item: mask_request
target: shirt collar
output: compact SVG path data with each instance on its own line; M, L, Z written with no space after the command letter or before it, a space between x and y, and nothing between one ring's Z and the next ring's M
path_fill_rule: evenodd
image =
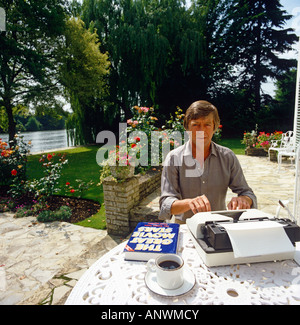
M183 156L191 156L192 158L192 151L191 147L190 140L185 144L184 152L183 150ZM212 141L211 144L211 154L215 156L217 156L216 144Z

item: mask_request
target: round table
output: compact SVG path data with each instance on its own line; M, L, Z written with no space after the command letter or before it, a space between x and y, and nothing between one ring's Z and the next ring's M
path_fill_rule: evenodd
M138 305L143 304L154 305L161 304L165 305L172 304L178 305L187 304L191 305L210 304L240 305L263 304L300 304L300 268L292 259L279 262L272 262L214 267L207 267L197 253L186 225L181 225L180 229L178 254L182 256L185 263L194 274L196 279L194 288L185 295L174 297L161 296L149 290L145 284L146 262L124 260L124 247L126 242L119 245L103 256L88 269L79 280L66 301L66 305Z

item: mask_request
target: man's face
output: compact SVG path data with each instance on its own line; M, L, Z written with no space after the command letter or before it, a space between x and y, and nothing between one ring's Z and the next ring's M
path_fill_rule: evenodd
M191 138L192 142L196 145L196 141L198 141L198 143L202 143L203 140L204 142L204 147L209 147L214 133L214 124L213 115L212 113L208 115L208 116L200 118L196 120L192 120L189 122L189 126L188 131L192 131Z

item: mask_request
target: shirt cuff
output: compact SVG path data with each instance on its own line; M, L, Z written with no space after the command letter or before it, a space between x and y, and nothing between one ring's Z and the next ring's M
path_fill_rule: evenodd
M172 204L179 199L175 197L166 197L162 204L161 205L160 209L159 218L160 220L169 219L172 217L171 210Z

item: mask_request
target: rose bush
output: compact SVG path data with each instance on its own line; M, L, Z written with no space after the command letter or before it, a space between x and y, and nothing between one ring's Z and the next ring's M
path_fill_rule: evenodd
M10 142L10 146L5 142L0 139L0 185L10 185L16 181L20 182L25 182L26 178L27 156L30 151L31 142L25 143L22 136L16 135L13 141Z

